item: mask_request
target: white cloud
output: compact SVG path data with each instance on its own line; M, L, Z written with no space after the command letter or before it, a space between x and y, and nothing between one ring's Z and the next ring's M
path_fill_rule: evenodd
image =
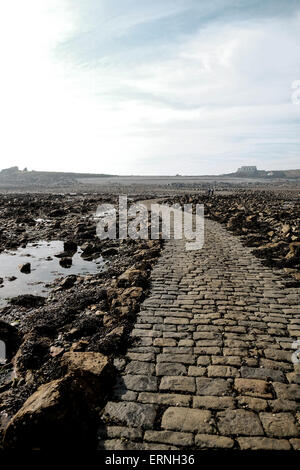
M143 60L128 64L126 60L114 62L109 56L102 57L97 64L76 65L69 53L55 55L55 48L76 33L79 20L69 3L62 0L27 0L0 4L0 53L2 64L0 97L1 155L0 167L16 164L37 169L57 169L119 173L205 173L231 171L243 159L262 168L278 168L280 156L288 158L281 165L298 166L300 107L291 104L291 83L300 78L300 16L230 22L211 22L192 35L183 35L156 59L145 56ZM163 16L168 13L162 8L150 8L144 12L145 20ZM104 29L108 34L112 27L123 24L119 35L126 33L125 21L117 15ZM127 28L143 22L143 9L129 16Z

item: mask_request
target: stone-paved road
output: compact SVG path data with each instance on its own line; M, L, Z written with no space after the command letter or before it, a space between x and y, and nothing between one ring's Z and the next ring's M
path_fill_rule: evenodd
M114 361L121 373L113 397L107 404L102 415L104 424L99 431L99 448L124 450L141 449L157 450L180 449L300 449L300 368L292 362L292 343L300 339L300 288L286 289L279 275L261 264L240 241L215 222L206 219L204 248L199 251L185 251L185 241L168 241L152 274L152 286L150 296L143 304L132 334L136 342L125 358Z

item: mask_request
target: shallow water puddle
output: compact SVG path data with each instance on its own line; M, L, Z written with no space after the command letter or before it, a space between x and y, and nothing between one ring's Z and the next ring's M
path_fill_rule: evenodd
M95 274L104 271L106 264L101 256L93 261L87 261L80 256L81 252L80 248L72 257L72 265L69 267L64 267L60 265L61 259L54 256L63 252L64 245L62 241L53 241L49 242L43 241L34 243L30 243L24 248L20 248L14 251L5 251L0 254L0 278L3 278L3 284L0 283L0 307L6 306L6 299L20 295L29 294L46 296L49 292L49 288L47 284L52 283L56 278L66 276L72 274L78 275ZM20 273L19 266L26 263L31 263L31 274ZM8 280L15 277L15 280Z

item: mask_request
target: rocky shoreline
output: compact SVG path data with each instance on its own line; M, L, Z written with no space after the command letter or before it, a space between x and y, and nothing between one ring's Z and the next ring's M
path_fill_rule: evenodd
M7 344L7 362L0 369L0 421L4 448L41 448L79 446L94 448L100 413L110 395L116 372L131 340L129 336L141 304L148 294L151 271L159 256L163 244L162 240L99 240L96 234L96 223L93 217L97 205L105 203L117 204L117 196L96 194L82 195L18 195L1 195L0 216L0 251L17 248L38 240L61 240L65 243L62 259L70 258L79 245L85 257L92 259L100 255L107 260L107 269L97 274L81 276L71 275L56 280L47 298L27 295L14 298L7 306L0 310L0 339ZM300 209L298 195L292 192L279 192L238 190L227 194L216 194L210 198L205 194L166 195L164 201L169 204L204 203L206 216L225 225L227 229L241 238L244 244L253 247L253 253L269 266L281 269L289 286L300 285ZM132 196L131 201L143 200L143 194Z
M140 304L147 294L149 277L161 249L161 241L126 240L121 242L114 240L99 240L96 234L96 222L86 214L94 213L98 204L115 202L114 198L92 196L68 197L31 196L3 196L1 214L2 224L0 249L12 249L38 239L50 240L59 238L65 241L65 257L70 256L71 248L80 245L84 256L92 258L100 254L108 261L107 270L95 275L77 276L71 275L57 281L48 298L26 295L14 298L1 312L0 335L7 348L7 363L0 370L0 407L1 429L4 434L4 447L42 447L55 444L59 446L63 437L64 447L79 439L81 445L93 446L98 413L110 388L114 375L113 359L126 350L129 335ZM46 221L42 224L34 219L39 217Z

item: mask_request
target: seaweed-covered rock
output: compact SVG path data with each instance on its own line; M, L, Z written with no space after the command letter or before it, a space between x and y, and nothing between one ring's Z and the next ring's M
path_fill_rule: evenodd
M93 406L102 404L111 380L110 362L108 358L99 353L89 352L70 352L64 354L61 361L63 367L67 370L67 374L62 378L54 380L39 387L36 392L32 394L8 424L4 436L4 446L13 449L42 449L73 448L76 444L83 448L94 446L96 420L93 411Z
M117 283L118 287L125 287L136 286L143 287L147 284L146 283L147 276L145 272L141 270L133 268L129 268L131 269L127 269L124 273L119 276Z
M13 305L18 306L29 308L34 308L39 307L44 305L46 301L46 298L41 296L37 296L29 294L25 294L27 295L21 295L10 299L10 303Z
M1 320L0 321L0 341L4 342L5 348L5 356L7 361L10 361L17 351L19 346L21 342L22 337L18 331L17 328Z

